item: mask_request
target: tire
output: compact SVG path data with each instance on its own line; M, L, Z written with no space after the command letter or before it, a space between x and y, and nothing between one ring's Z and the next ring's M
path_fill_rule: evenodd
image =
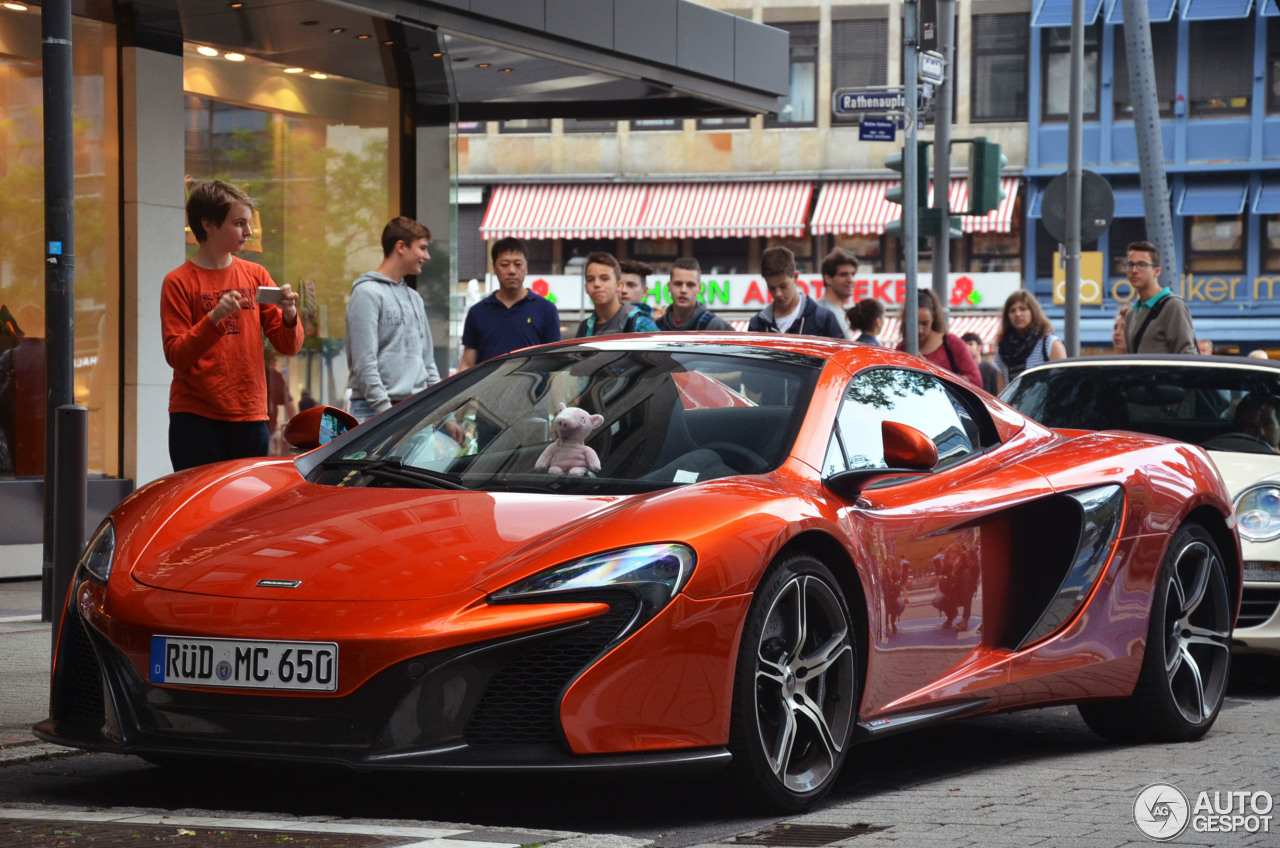
M1200 525L1191 524L1182 526L1172 539L1153 594L1150 622L1140 675L1133 694L1125 700L1082 704L1077 707L1088 726L1104 737L1126 742L1187 741L1201 738L1214 725L1224 699L1230 669L1231 601L1221 554L1209 533Z
M736 667L730 746L737 778L748 795L772 809L789 812L805 809L826 794L837 779L848 749L854 725L860 687L855 634L848 608L837 581L822 563L802 553L779 561L767 572L749 607Z

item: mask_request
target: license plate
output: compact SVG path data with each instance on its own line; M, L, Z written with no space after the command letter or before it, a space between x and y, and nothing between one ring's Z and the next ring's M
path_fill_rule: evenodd
M305 642L152 636L149 675L150 682L201 686L312 691L337 691L338 647L336 643Z

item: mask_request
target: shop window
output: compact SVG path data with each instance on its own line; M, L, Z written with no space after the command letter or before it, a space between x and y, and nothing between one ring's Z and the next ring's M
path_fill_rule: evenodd
M1036 218L1035 222L1036 232L1036 252L1034 273L1037 278L1052 278L1054 274L1054 254L1060 250L1060 244L1057 239L1049 234L1043 223L1042 219ZM1098 247L1098 240L1094 240L1081 245L1081 251L1096 251Z
M778 23L770 25L787 31L790 36L789 88L787 96L781 99L778 115L765 115L765 125L771 127L814 126L816 121L818 27L816 22L802 23Z
M0 14L0 230L6 234L0 254L0 411L0 478L44 475L47 390L45 362L46 317L45 312L43 93L41 31L39 15ZM120 286L117 115L113 107L117 77L115 28L73 15L72 142L76 253L72 389L74 402L88 408L88 470L92 477L120 477L120 351L119 324Z
M499 122L499 132L504 133L549 133L551 129L549 118L531 118L527 119L516 119Z
M1188 97L1191 117L1209 117L1227 115L1245 115L1249 113L1253 71L1253 53L1249 39L1250 49L1241 49L1241 22L1237 20L1193 21L1189 24L1189 58ZM1252 35L1251 25L1247 31Z
M883 266L882 245L882 236L867 234L833 236L831 247L844 249L853 253L859 260L859 273L877 273L886 270Z
M1280 17L1266 17L1267 33L1267 113L1280 113Z
M1160 115L1166 117L1172 114L1176 88L1177 38L1177 21L1153 22L1150 27L1154 72L1156 83L1156 97ZM1117 28L1115 42L1113 85L1115 117L1119 119L1133 119L1133 107L1126 47L1123 28Z
M813 238L803 237L796 238L773 237L765 240L764 249L780 246L784 246L791 250L794 255L798 273L814 273L817 269L818 264L813 255Z
M837 20L832 22L831 67L833 89L846 88L858 89L886 85L888 60L888 21L884 19L858 19L854 20ZM857 121L855 116L833 115L833 121Z
M487 130L487 126L485 122L477 121L460 122L456 122L456 129L459 134L484 134Z
M618 257L618 241L609 239L565 239L562 245L563 267L563 274L581 274L585 269L585 259L591 252L606 252Z
M711 131L722 130L744 129L749 128L749 118L745 117L737 117L733 118L704 118L698 120L697 124L698 130L707 130Z
M1187 222L1187 255L1185 265L1187 271L1198 275L1208 273L1238 273L1243 271L1245 266L1244 216L1234 215L1206 215L1191 217Z
M971 118L974 122L995 121L1024 121L1028 119L1029 18L1028 14L973 15L971 49Z
M711 238L694 240L694 256L699 260L703 275L746 274L756 270L749 267L750 245L751 240L747 238Z
M525 246L528 253L527 257L528 263L528 274L554 274L554 243L549 240L524 240Z
M1044 58L1042 76L1043 101L1042 106L1042 118L1046 121L1066 121L1069 115L1070 51L1070 27L1044 28ZM1098 112L1100 26L1096 24L1085 28L1085 42L1083 46L1083 75L1082 110L1084 118L1097 118Z
M1021 241L1019 233L974 233L969 236L969 253L968 270L972 272L1020 272L1022 268L1021 255Z
M659 273L668 273L674 260L680 257L681 243L679 239L634 239L628 246L628 257L649 264Z
M1127 277L1128 244L1140 241L1149 241L1144 218L1135 217L1114 219L1109 229L1109 272L1115 277Z
M565 133L614 133L617 129L617 120L602 120L567 118L563 122L563 128Z

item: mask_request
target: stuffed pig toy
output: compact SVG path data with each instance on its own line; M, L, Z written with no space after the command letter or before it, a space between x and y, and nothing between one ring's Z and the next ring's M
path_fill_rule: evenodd
M556 440L546 448L535 463L535 470L544 470L556 475L584 476L590 471L598 471L601 467L598 454L584 443L589 433L603 423L603 415L588 414L585 410L560 403L558 412L552 424Z

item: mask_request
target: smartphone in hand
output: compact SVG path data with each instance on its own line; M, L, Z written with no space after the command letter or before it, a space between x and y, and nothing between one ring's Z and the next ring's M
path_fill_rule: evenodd
M282 288L274 287L261 286L256 289L256 302L259 304L272 304L279 305L282 301L284 294Z

